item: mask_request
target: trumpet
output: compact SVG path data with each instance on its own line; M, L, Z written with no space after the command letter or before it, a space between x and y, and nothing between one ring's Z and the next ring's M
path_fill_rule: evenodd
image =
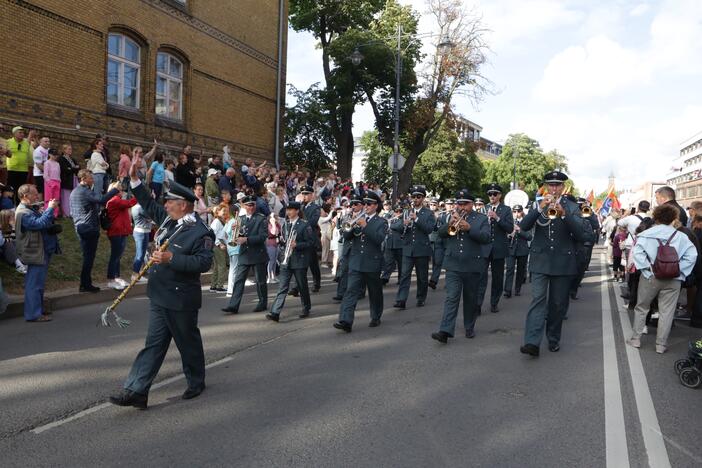
M450 216L452 217L456 216L456 220L451 222L447 230L449 236L456 236L459 231L459 227L460 223L466 219L466 215L463 211L454 210Z
M592 215L592 211L591 207L587 206L583 206L581 209L581 216L585 218L587 218L591 216Z
M287 266L293 250L292 244L296 239L297 233L291 225L291 231L288 238L285 243L285 248L283 258L280 264L282 266Z
M230 246L234 247L238 246L236 239L241 236L240 235L242 230L241 228L242 224L241 219L238 215L236 221L233 225L232 230L232 240L227 244Z
M560 201L560 196L559 198L551 203L548 208L546 212L546 215L548 219L553 220L558 218L562 216L563 214L560 210L556 208L556 206Z
M350 220L346 221L342 223L341 230L344 232L349 232L353 231L356 226L357 221L364 217L365 213L362 211L358 216Z

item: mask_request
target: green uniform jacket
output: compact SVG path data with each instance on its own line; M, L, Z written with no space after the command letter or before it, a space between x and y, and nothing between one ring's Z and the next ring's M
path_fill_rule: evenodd
M432 251L429 236L435 227L436 221L433 211L423 206L419 211L415 220L406 230L404 237L403 256L414 257L431 257ZM397 232L402 233L405 229L403 222L391 225L391 229Z
M509 256L527 256L530 250L528 242L532 240L532 235L531 231L520 230L515 236L515 238L508 239L510 243L509 244ZM522 228L522 221L514 221L514 225L515 224Z
M288 260L287 269L306 269L309 265L309 249L315 243L312 230L307 221L302 219L298 219L295 224L294 229L296 233L296 246ZM285 249L285 243L290 236L291 223L288 220L283 227L283 236L279 251L279 258L282 263Z
M265 242L268 236L268 218L260 213L254 213L246 222L247 216L240 216L239 221L243 223L241 227L246 230L240 235L247 238L247 242L240 246L239 257L238 264L245 265L253 265L263 263L267 263L269 260Z
M563 217L550 220L537 207L530 210L521 223L522 230L533 230L533 240L531 246L529 268L530 272L552 275L576 275L578 270L576 259L577 243L590 241L594 238L589 220L581 217L579 208L576 203L569 200L562 199L561 204L566 212Z
M509 245L509 240L507 235L513 231L514 223L511 209L504 204L499 203L495 212L499 218L499 221L492 221L488 218L492 248L491 253L494 259L499 259L504 258L508 255Z
M200 278L201 273L209 271L213 258L214 232L197 217L197 221L192 225L184 227L173 237L179 223L175 220L168 221L163 227L166 231L164 239L168 239L173 236L167 250L173 254L170 264L154 264L149 271L147 289L147 295L155 305L173 310L181 311L198 310L201 306L202 296ZM132 189L134 195L148 217L160 225L167 217L166 209L152 199L149 192L143 183Z
M351 231L343 233L345 243L348 242L351 244L350 250L349 269L362 272L380 272L382 268L383 256L382 246L387 230L387 221L379 215L375 215L363 229L357 226Z
M459 230L455 236L448 236L448 230L449 224L444 223L438 230L438 236L444 240L445 252L442 267L449 271L478 273L483 271L489 254L490 234L490 229L487 216L472 210L466 219L471 227L467 232Z

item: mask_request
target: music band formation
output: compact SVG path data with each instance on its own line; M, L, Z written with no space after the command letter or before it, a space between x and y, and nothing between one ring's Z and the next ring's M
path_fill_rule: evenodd
M332 326L344 332L353 332L357 302L368 294L370 314L369 327L380 327L384 309L383 287L388 287L393 270L398 272L397 291L393 308L403 310L408 306L413 273L416 279L416 308L425 306L429 288L436 291L442 272L445 276L445 297L442 316L431 338L444 344L454 337L458 312L462 302L464 337L474 339L490 276L489 306L484 309L497 314L501 299L519 295L529 273L532 298L527 314L521 353L537 357L545 333L549 351L556 352L560 349L561 330L570 300L575 298L588 265L600 226L586 200L565 193L566 174L554 170L544 176L543 194L530 205L526 193L521 203L508 206L503 203L503 188L493 183L487 189L487 202L463 189L457 191L454 198L444 200L428 199L424 186L411 186L409 198L392 207L373 192L352 196L344 213L337 220L340 256L335 279L336 293L332 300L340 303L338 320ZM173 235L174 239L149 272L148 292L151 302L148 333L144 349L139 353L121 394L110 399L115 404L145 409L150 388L173 337L180 352L188 387L182 398L193 398L204 390L204 354L196 317L201 304L200 274L208 271L212 260L213 232L202 222L186 222L193 214L188 208L196 198L187 188L172 183L164 208L150 201L132 178L134 196L153 219L161 223L161 243ZM313 188L304 186L300 191L302 200L288 203L281 238L278 291L266 319L279 322L288 295L299 296L302 303L301 319L311 316L312 307L306 270L312 271L312 292L320 291L321 279L317 250L320 245L320 206L312 201ZM254 312L268 311L266 275L267 218L256 211L255 199L246 197L240 201L246 213L238 217L230 245L239 249L233 292L228 305L222 309L227 315L239 313L246 279L253 268L258 299Z

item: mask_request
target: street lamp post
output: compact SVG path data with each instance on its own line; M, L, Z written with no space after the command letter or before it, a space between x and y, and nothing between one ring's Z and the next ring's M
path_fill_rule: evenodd
M393 206L397 201L400 164L399 131L400 133L400 90L402 71L402 27L400 23L397 26L397 44L395 69L396 89L394 103L394 128L392 166L392 200ZM448 53L453 46L447 34L443 34L440 42L437 47L439 53L444 54ZM375 43L375 42L367 44L358 45L350 56L350 60L354 66L359 66L364 58L358 47ZM377 41L382 44L383 42Z

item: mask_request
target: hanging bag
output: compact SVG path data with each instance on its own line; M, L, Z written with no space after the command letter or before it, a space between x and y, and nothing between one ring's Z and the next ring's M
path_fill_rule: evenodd
M665 245L659 238L657 240L659 244L655 260L651 265L651 268L654 276L658 279L674 279L680 277L679 257L677 252L674 247L670 246L671 241L678 231L676 230L668 239Z

